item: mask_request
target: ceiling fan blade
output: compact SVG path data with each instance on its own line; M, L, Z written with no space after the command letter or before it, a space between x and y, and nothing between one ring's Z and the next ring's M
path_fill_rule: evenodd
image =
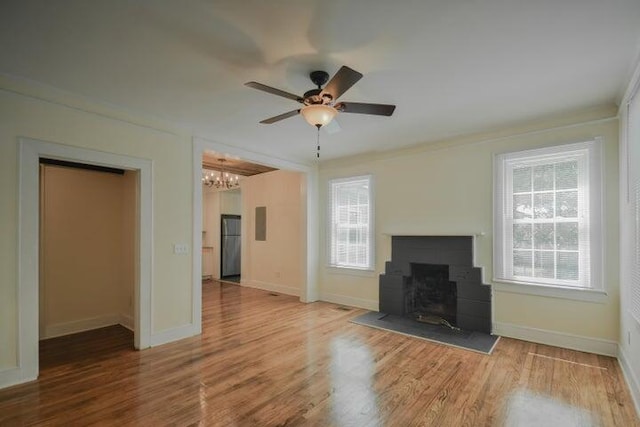
M303 98L297 95L275 88L256 82L252 81L245 83L245 86L260 90L269 93L287 98L299 102L303 102Z
M338 71L326 85L323 90L323 93L329 93L332 97L334 101L336 100L364 76L362 74L346 66L342 66Z
M392 115L396 107L395 105L383 104L362 103L352 102L341 102L337 104L336 103L335 108L341 112L346 113L369 114L375 115L390 116Z
M260 121L261 124L271 124L276 122L296 115L299 114L300 110L299 109L297 110L293 110L270 118Z

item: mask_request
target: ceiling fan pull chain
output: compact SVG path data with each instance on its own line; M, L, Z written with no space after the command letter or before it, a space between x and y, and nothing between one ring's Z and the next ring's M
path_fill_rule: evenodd
M317 158L319 161L320 153L320 139L319 141L320 135L320 131L321 125L316 125L317 129Z

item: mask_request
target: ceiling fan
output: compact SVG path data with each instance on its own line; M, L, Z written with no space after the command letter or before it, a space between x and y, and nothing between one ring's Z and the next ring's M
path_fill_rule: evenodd
M246 86L290 99L302 104L303 107L260 121L263 124L271 124L296 115L301 114L309 124L319 129L330 122L339 113L349 113L391 116L395 109L395 105L349 102L337 102L338 98L342 95L364 76L362 74L346 66L342 66L334 76L329 81L329 74L324 71L314 71L310 73L310 79L317 87L306 92L300 96L253 81L245 83Z

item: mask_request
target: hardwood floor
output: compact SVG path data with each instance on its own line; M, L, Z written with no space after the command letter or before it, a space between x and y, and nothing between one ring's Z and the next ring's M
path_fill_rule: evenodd
M349 323L361 310L346 311L329 303L301 304L297 298L211 281L203 286L203 335L139 352L132 349L132 333L118 326L41 342L41 373L38 381L0 391L0 425L222 425L226 426L283 425L344 426L510 426L533 425L556 426L640 426L617 362L611 358L502 338L491 356L453 348Z

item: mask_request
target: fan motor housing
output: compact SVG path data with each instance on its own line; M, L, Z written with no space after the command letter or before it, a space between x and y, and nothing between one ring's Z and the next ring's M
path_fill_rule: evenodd
M326 84L329 78L329 74L328 73L324 71L318 70L319 71L314 71L309 74L310 78L313 83L319 88Z
M303 100L304 105L326 104L330 104L333 99L331 95L327 93L323 93L322 89L313 89L304 93Z

